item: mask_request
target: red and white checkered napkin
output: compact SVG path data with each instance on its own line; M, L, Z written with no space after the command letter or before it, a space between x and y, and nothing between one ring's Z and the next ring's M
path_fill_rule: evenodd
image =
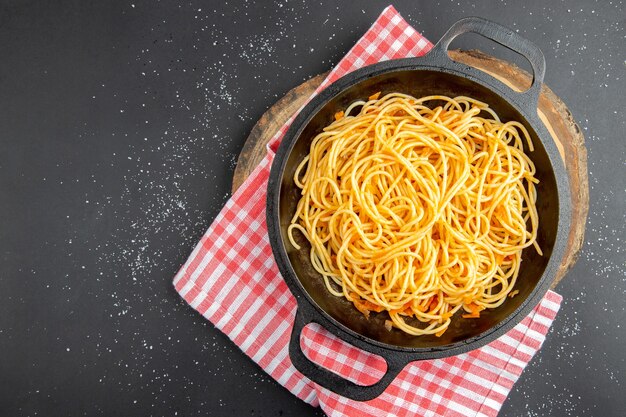
M297 306L294 298L279 273L271 251L265 220L266 187L274 150L293 119L290 119L270 142L267 155L246 181L227 203L174 279L175 288L188 303L228 336L272 377L304 401L321 408L331 416L495 416L524 368L541 346L559 309L562 297L550 291L529 316L505 335L484 347L455 357L410 363L378 398L365 402L358 402L342 397L315 384L295 369L288 356L288 344ZM390 6L384 10L380 17L330 74L318 91L345 74L358 68L379 61L425 54L433 45L416 31ZM345 344L318 325L310 325L303 330L303 350L308 357L352 381L366 385L376 382L386 369L383 359Z

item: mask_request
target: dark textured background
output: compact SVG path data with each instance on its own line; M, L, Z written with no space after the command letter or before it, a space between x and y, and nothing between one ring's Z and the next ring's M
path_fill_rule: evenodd
M265 110L294 85L331 68L369 26L388 2L230 1L226 2L50 1L0 1L0 415L101 415L320 416L321 412L302 403L268 377L231 342L179 299L170 284L173 276L228 197L233 168L247 134ZM540 46L547 58L547 84L567 102L586 136L589 153L591 204L586 243L580 261L557 289L566 300L543 349L526 370L503 407L502 416L626 416L625 376L626 296L626 154L624 96L626 83L625 12L623 1L486 1L474 6L459 2L395 1L403 16L433 42L458 18L477 14L511 27ZM469 34L453 45L500 54L491 44Z

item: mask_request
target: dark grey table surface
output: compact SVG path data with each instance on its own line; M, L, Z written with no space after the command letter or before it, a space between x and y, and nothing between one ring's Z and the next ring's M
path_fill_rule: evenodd
M330 69L370 25L388 2L209 1L3 1L0 7L0 415L102 415L319 416L323 413L301 402L267 376L230 341L183 302L171 287L171 279L229 196L232 175L239 151L255 121L285 92L310 77ZM546 82L568 104L588 140L591 203L586 242L579 262L557 289L564 297L563 307L542 349L523 374L501 411L502 416L626 416L626 249L626 149L624 112L626 87L625 7L622 1L514 1L502 2L398 1L394 4L409 22L435 42L455 20L468 15L481 15L513 28L540 46L548 60ZM467 36L452 45L501 54L476 36Z

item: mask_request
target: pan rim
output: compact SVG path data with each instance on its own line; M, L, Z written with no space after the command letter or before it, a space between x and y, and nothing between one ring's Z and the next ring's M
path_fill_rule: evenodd
M283 138L274 158L269 176L267 196L267 222L271 248L280 271L298 303L298 310L304 310L311 322L317 322L349 344L353 338L382 349L411 354L417 359L426 359L456 355L485 345L506 333L525 318L546 294L564 254L564 242L569 231L571 213L569 184L564 165L557 148L549 133L537 116L536 105L528 102L528 97L512 90L499 81L477 69L451 61L449 65L439 65L428 62L427 57L409 58L383 62L361 68L337 80L318 94L299 112ZM304 287L296 273L287 254L280 229L279 198L286 162L303 130L317 113L332 99L347 89L373 77L400 71L433 71L463 78L480 85L507 101L531 126L544 147L556 182L558 206L558 221L555 241L551 255L541 276L529 295L516 309L495 325L477 335L449 344L430 347L409 347L389 344L373 339L355 331L340 322L318 305Z

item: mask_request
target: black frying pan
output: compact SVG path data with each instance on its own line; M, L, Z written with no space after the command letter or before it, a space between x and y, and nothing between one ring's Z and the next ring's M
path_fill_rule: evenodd
M290 358L297 369L317 383L341 395L358 400L365 400L377 397L409 362L455 355L481 347L507 332L527 316L548 290L562 257L570 225L570 201L568 180L562 160L551 137L537 116L537 104L545 70L545 59L537 47L514 32L493 22L476 17L463 19L454 24L426 56L383 62L352 72L326 88L300 112L283 139L272 165L267 194L267 222L272 249L280 271L297 300L298 308L290 345ZM539 181L537 207L540 225L537 241L545 254L541 257L531 248L523 252L521 269L515 289L520 293L496 309L482 311L479 319L464 319L455 316L449 328L442 336L411 336L396 329L388 330L384 327L386 313L373 314L368 320L347 300L333 296L327 291L321 277L311 266L306 241L302 251L295 250L287 241L287 229L301 194L292 179L297 166L308 153L311 140L326 126L332 122L335 114L356 100L366 98L379 91L385 93L397 91L419 97L437 94L452 96L465 95L488 103L503 120L518 120L528 129L535 147L534 152L528 152L536 167ZM318 323L344 341L385 358L388 370L381 380L370 386L357 385L310 361L301 351L300 337L303 327L312 322ZM530 62L533 72L533 82L527 91L518 93L484 72L451 60L447 52L450 41L465 32L475 32L503 45L525 57Z

